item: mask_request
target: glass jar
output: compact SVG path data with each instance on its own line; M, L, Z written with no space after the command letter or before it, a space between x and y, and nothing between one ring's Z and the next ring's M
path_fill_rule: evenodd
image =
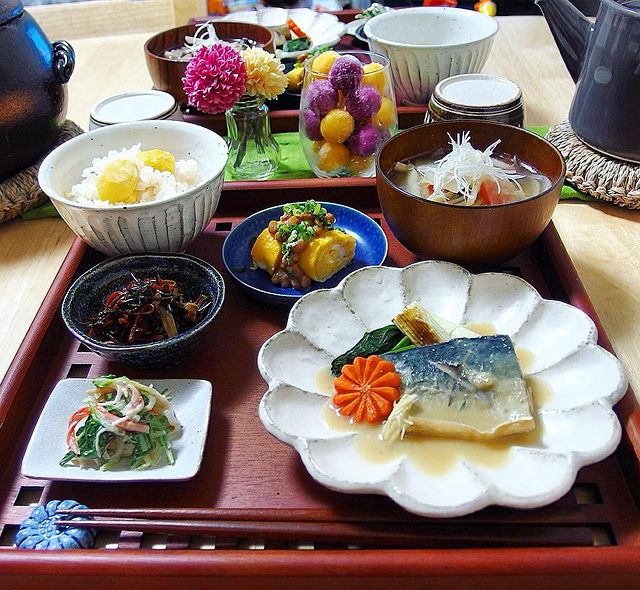
M339 52L327 51L306 62L300 105L300 119L299 124L300 140L306 159L317 177L375 176L375 156L380 147L397 129L397 110L390 71L389 60L384 56L373 52L361 51Z
M243 95L233 107L225 112L225 116L227 128L227 142L229 149L229 157L227 165L227 170L234 179L243 180L262 180L271 177L278 167L280 160L280 149L271 131L268 113L268 108L264 103L264 97Z

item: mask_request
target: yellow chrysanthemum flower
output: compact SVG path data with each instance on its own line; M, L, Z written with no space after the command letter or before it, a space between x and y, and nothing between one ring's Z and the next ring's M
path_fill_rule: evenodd
M248 48L241 53L244 60L247 74L247 83L246 94L253 96L261 95L270 100L275 98L285 90L288 84L288 80L284 70L283 64L272 54L260 48Z

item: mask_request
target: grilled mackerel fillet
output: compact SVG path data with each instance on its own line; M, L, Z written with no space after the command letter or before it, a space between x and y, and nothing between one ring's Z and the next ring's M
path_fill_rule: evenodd
M513 434L526 432L535 428L531 396L522 375L512 342L508 336L498 335L473 338L459 338L435 345L418 347L407 351L382 354L382 358L393 363L401 379L401 396L384 426L382 436L387 440L397 439L406 433L477 440L490 440Z

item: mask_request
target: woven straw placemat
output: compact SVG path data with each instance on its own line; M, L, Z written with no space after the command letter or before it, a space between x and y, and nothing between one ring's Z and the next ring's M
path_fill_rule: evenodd
M567 171L565 180L582 192L601 200L610 202L620 206L635 209L640 208L640 164L635 164L612 158L594 150L585 144L575 135L568 122L564 121L550 129L545 137L557 147L565 159Z
M36 162L0 183L0 223L15 218L45 202L48 198L40 189L37 178L39 167L45 155ZM78 125L68 119L62 124L60 135L55 147L84 132Z

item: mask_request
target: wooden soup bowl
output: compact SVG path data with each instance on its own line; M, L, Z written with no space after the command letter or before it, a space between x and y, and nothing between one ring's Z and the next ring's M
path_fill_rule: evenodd
M558 202L565 175L565 163L560 153L551 143L529 131L499 123L472 120L455 120L417 126L397 134L383 145L376 159L377 191L384 217L395 236L407 249L424 259L446 260L464 265L479 265L500 263L512 258L529 247L547 226ZM440 151L438 157L450 151L449 140L468 130L475 148L483 150L495 141L501 140L494 153L510 153L532 166L551 180L550 188L536 196L516 203L488 206L464 206L428 201L412 195L393 183L388 174L395 164Z
M187 98L183 90L182 81L187 63L170 59L164 57L165 51L184 45L185 36L193 36L198 25L190 24L168 30L157 34L147 40L144 47L146 64L155 88L173 95L180 106L187 105ZM267 28L256 24L225 21L214 21L215 32L221 40L230 40L244 38L251 39L262 45L265 50L275 54L275 47L273 33Z

